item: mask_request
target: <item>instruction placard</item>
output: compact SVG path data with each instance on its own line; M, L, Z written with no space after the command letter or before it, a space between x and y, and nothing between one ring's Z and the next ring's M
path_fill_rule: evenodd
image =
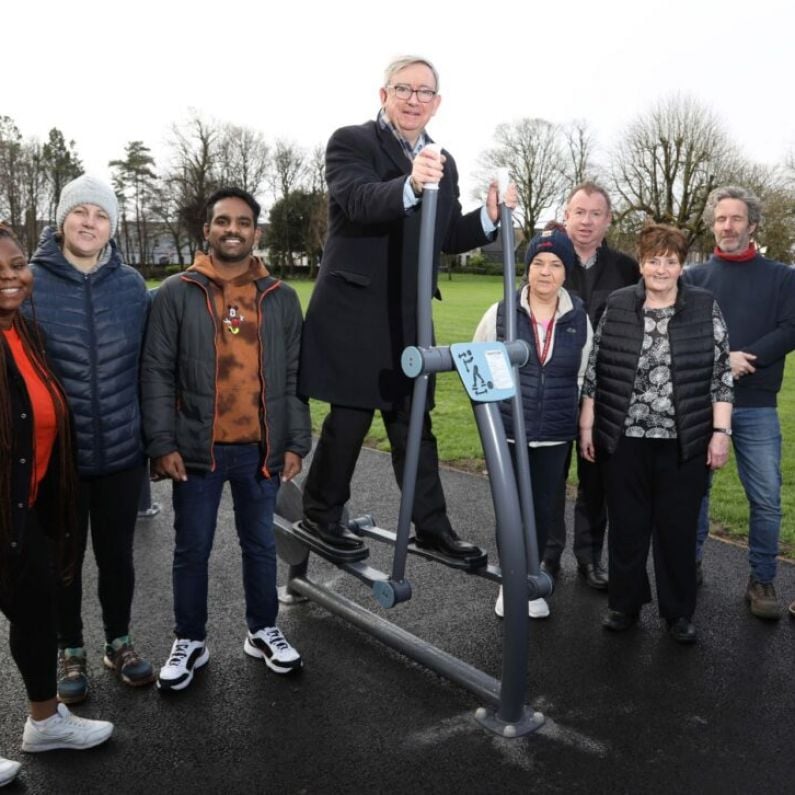
M513 372L504 344L500 342L473 343L457 343L450 346L453 362L468 394L473 401L482 402L495 402L512 398L515 392Z

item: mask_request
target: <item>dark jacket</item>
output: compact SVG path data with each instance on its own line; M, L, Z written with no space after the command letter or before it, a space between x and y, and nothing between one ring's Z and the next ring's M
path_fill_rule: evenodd
M110 260L95 273L83 274L69 264L60 250L54 229L46 228L31 262L35 278L33 297L36 312L28 305L26 309L44 329L49 359L66 392L75 423L79 475L84 478L105 475L131 468L143 462L139 394L139 361L148 307L148 298L144 280L136 270L124 264L113 240Z
M412 166L392 133L381 129L375 121L362 125L342 128L333 134L327 146L326 165L329 199L329 232L318 277L307 312L304 331L299 385L301 394L344 406L386 409L398 406L411 391L411 381L404 376L399 361L404 348L416 343L417 313L417 280L421 203L406 214L402 193ZM440 183L434 249L437 270L440 252L461 253L488 242L482 229L479 210L462 216L455 160L446 152L445 174Z
M74 538L70 532L74 527L74 515L62 516L59 507L65 503L61 496L61 484L59 474L62 440L57 438L53 447L47 471L39 484L35 506L29 506L30 490L35 458L34 437L34 418L29 396L24 379L18 368L4 337L0 334L0 343L3 349L8 387L8 395L1 398L8 399L13 430L11 456L0 464L10 468L10 498L8 507L10 511L11 529L9 548L0 550L0 556L10 556L12 572L14 567L13 561L20 561L26 539L26 531L32 522L36 522L49 537L58 540L59 564L63 573L74 560Z
M216 332L218 322L208 290L209 279L201 273L188 272L170 277L159 288L153 302L144 348L141 377L144 430L148 456L155 458L178 451L187 467L203 470L215 468L212 454L217 378ZM270 476L280 471L286 450L304 457L312 447L308 405L296 395L297 374L301 332L301 310L295 290L269 275L254 282L258 292L260 338L262 355L261 368L264 391L260 411L263 433L263 474Z
M676 428L681 460L686 460L698 455L705 455L712 432L712 380L714 368L714 328L712 314L714 299L707 291L680 283L673 316L668 323ZM644 334L643 308L646 287L640 283L613 293L608 301L596 358L596 379L594 440L597 448L612 453L624 431L624 424L633 391Z
M578 375L584 346L587 340L587 318L583 303L577 296L571 296L573 308L556 320L552 355L543 366L539 363L537 350L527 310L521 307L521 289L516 296L517 338L525 340L529 344L530 353L528 361L519 371L522 400L527 441L569 441L576 438L579 402ZM508 438L515 438L510 401L500 403L500 411ZM501 340L505 339L505 303L500 301L497 312L497 337Z
M636 261L630 257L609 247L604 241L597 250L596 262L587 270L577 262L569 271L563 286L568 292L580 297L584 303L593 328L596 329L610 294L618 289L636 284L640 277L639 267Z
M727 325L731 350L751 353L758 357L753 364L757 371L735 380L735 407L775 407L783 379L786 355L795 348L795 269L758 255L749 261L730 261L714 255L708 262L686 268L682 276L685 282L702 287L710 291L717 301Z

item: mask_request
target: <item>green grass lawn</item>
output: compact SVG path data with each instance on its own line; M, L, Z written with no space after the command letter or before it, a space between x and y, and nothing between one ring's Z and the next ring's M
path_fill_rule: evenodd
M470 340L481 316L488 306L502 297L502 281L500 277L454 275L450 281L444 273L439 281L444 301L434 301L434 320L438 343L445 344ZM468 398L455 375L451 373L438 375L436 408L433 414L434 430L438 438L441 460L450 464L478 471L483 468L482 453ZM714 531L741 538L746 538L748 515L747 505L732 459L727 467L716 476L712 493L711 511ZM782 554L795 555L795 493L792 488L795 477L795 447L783 445L783 499ZM795 438L795 360L790 356L779 406L784 441ZM388 450L388 443L380 420L377 414L371 432L370 444ZM297 290L303 306L307 304L312 288L312 282L294 281L290 284ZM326 405L312 401L313 426L316 433L327 410Z

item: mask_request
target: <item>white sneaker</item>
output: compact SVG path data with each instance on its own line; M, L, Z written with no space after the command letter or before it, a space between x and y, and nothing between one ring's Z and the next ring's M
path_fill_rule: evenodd
M530 618L547 618L550 614L550 610L548 604L544 598L536 598L538 599L528 601L528 614Z
M169 658L160 670L157 682L158 689L165 690L181 690L187 688L192 681L195 671L205 665L209 659L209 652L204 641L197 641L179 638L174 641Z
M10 783L17 775L21 767L20 763L0 757L0 787Z
M550 612L548 604L544 598L540 598L533 600L529 600L528 605L528 614L530 618L545 618L549 616ZM496 615L501 618L504 618L503 589L501 585L495 605L494 610Z
M58 702L56 714L43 721L33 721L29 716L25 724L23 733L22 750L29 753L35 753L58 749L69 749L80 750L94 747L106 741L113 732L113 724L106 721L84 719L72 714L64 704Z
M292 647L278 628L274 626L261 629L254 633L248 632L244 644L244 652L253 657L263 659L268 667L273 671L280 674L287 674L301 668L303 664L300 654Z

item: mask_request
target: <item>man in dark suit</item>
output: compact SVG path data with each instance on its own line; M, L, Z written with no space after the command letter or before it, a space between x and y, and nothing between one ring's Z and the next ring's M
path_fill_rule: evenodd
M593 182L585 182L573 187L567 198L565 213L565 226L577 255L575 267L568 272L564 288L582 299L595 331L604 311L608 297L614 290L634 284L640 279L638 264L635 260L608 246L604 238L612 221L610 197L605 189ZM607 515L601 466L578 456L578 489L574 515L574 550L579 574L591 588L607 590L608 578L601 561L607 522ZM559 521L555 523L543 555L545 568L554 575L560 569L560 559L567 539L562 504L559 508Z
M412 384L403 374L399 360L405 346L416 344L418 251L423 190L427 184L439 183L436 226L434 274L438 271L439 253L464 253L493 239L498 219L497 183L490 185L486 206L464 215L459 200L458 173L452 156L425 147L431 141L424 129L439 107L438 74L429 60L404 56L388 66L380 93L381 107L377 120L336 130L327 145L326 172L329 198L329 233L316 285L307 312L303 336L299 389L302 394L331 403L304 487L304 527L325 542L339 548L356 549L363 541L341 524L342 510L350 495L350 484L360 450L376 409L381 412L392 450L393 465L398 484L402 483ZM426 408L413 516L418 545L455 558L474 558L483 555L477 547L459 539L450 525L439 475L437 447ZM513 187L504 198L509 207L517 204Z

